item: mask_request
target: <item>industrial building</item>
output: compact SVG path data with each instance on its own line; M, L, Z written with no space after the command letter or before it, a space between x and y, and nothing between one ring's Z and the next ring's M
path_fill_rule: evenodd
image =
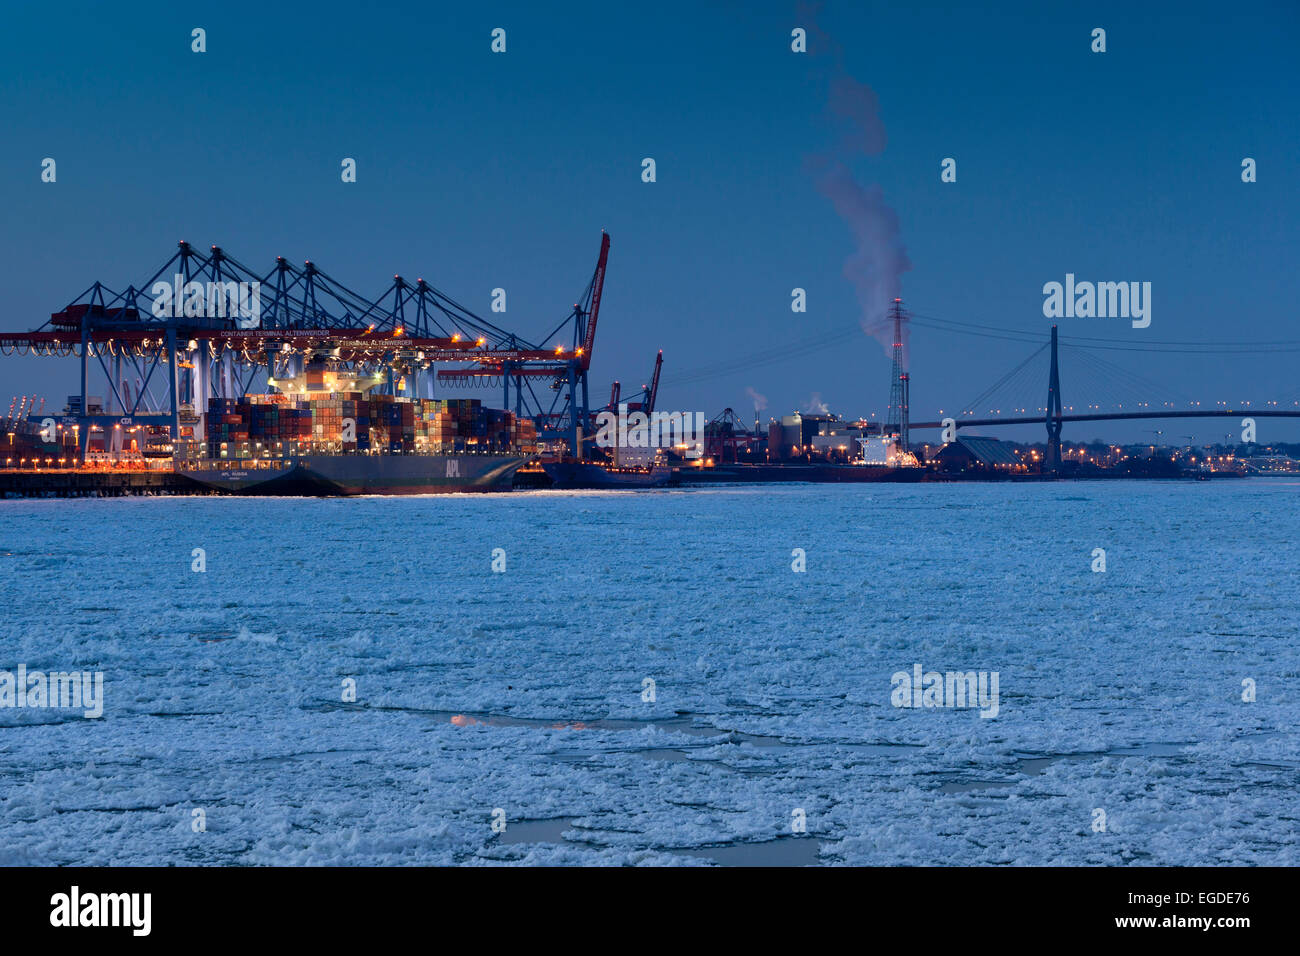
M941 471L956 473L982 472L1001 473L1028 469L1010 444L993 438L976 436L958 436L955 440L940 448L934 459Z
M862 420L847 422L835 415L806 415L797 412L770 423L768 431L768 458L773 461L850 461L862 458L864 449L879 445L884 448L882 430L879 423Z

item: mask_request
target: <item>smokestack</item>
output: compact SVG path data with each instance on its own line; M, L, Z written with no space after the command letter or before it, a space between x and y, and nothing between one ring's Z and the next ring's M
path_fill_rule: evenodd
M901 450L905 452L909 451L909 438L910 418L909 414L910 394L910 377L909 373L903 373L901 377L902 391L902 401L900 431L900 442Z
M895 297L892 311L893 321L893 337L890 396L886 429L899 435L905 445L906 415L904 410L906 403L905 387L906 369L902 335L903 323L903 312L900 298Z

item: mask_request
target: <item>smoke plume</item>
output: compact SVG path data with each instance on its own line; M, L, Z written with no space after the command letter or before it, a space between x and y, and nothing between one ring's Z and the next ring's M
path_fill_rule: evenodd
M884 151L887 139L876 93L845 71L841 47L815 22L821 5L800 5L799 14L808 31L810 56L829 58L827 113L838 135L830 151L806 157L805 167L816 185L851 231L857 248L844 264L843 274L853 284L861 312L860 323L865 332L878 340L887 354L891 354L893 338L889 312L893 299L902 295L902 274L912 268L902 240L899 216L886 202L880 184L861 185L849 165L860 156L878 156ZM903 346L904 368L908 359L907 330L904 325Z
M808 402L804 405L803 410L807 413L817 415L828 415L830 412L829 406L822 400L819 393L813 393Z
M758 392L751 386L747 386L745 391L747 396L752 400L756 412L761 412L767 408L768 402L765 396Z

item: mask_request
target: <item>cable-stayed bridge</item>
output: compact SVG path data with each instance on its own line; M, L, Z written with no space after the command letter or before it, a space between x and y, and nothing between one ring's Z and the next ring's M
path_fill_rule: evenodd
M1235 418L1300 418L1300 389L1273 399L1210 399L1126 368L1109 358L1126 352L1136 356L1158 353L1219 358L1300 353L1300 339L1247 342L1211 342L1139 338L1123 339L1061 333L1057 328L1028 331L904 311L904 329L916 328L948 336L961 336L1030 346L1028 353L968 401L955 408L940 409L933 420L909 421L911 409L905 406L900 424L892 407L900 388L892 370L889 393L891 425L901 426L904 443L912 430L1042 424L1047 432L1048 462L1059 461L1060 437L1064 424L1084 422ZM835 347L844 348L865 333L885 338L895 321L892 312L874 325L839 329L819 337L808 337L744 357L732 357L708 367L688 370L667 381L666 386L678 386L781 363Z
M1300 341L1289 340L1255 343L1216 343L1156 340L1128 341L1088 336L1061 337L1055 324L1046 340L956 412L932 421L911 422L910 429L928 429L1007 425L1043 424L1047 433L1046 470L1055 470L1060 464L1060 439L1064 423L1079 422L1229 418L1300 418L1300 398L1290 396L1261 402L1217 400L1212 405L1190 397L1153 399L1178 394L1178 390L1100 357L1098 351L1158 352L1223 356L1300 351ZM1014 341L1034 341L1031 333L923 317L913 323L950 332L961 332ZM1067 362L1071 371L1071 393L1088 397L1086 402L1064 403L1060 371Z

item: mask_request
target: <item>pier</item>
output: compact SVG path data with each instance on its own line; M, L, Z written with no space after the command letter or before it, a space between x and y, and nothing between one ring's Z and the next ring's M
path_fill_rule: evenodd
M0 497L7 498L21 497L46 498L105 497L208 494L212 493L185 476L171 471L105 471L78 469L60 470L0 470Z

